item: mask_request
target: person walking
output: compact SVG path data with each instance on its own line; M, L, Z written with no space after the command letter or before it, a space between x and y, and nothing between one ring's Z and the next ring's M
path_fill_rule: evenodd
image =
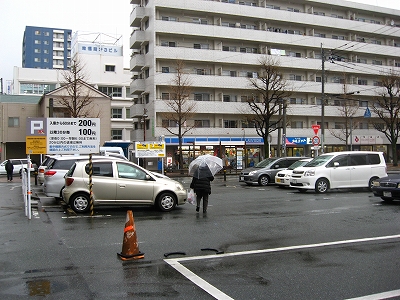
M13 180L13 171L14 167L11 161L9 160L8 159L5 165L5 169L7 174L7 181L10 182Z
M196 212L199 212L201 203L201 200L203 200L203 213L206 213L207 211L209 195L211 194L211 183L214 179L214 177L209 169L206 165L200 165L198 169L194 172L192 180L190 186L194 191L196 195Z

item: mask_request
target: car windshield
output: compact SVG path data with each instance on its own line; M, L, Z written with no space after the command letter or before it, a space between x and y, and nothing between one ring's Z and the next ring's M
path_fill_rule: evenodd
M302 161L300 160L295 162L287 168L289 169L287 170L292 170L298 167L303 166L306 164L307 164L308 161Z
M276 161L276 158L268 158L260 162L255 165L255 168L263 168L271 164L275 161Z
M323 155L315 158L311 161L307 163L304 167L314 167L323 165L330 160L333 156L334 155Z

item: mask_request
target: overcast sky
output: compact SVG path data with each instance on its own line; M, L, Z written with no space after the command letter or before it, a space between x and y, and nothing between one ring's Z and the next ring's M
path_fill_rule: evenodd
M79 31L108 33L114 35L123 35L123 40L125 63L125 67L129 67L129 57L130 53L129 44L130 33L129 20L132 7L129 0L70 0L66 1L54 0L0 0L0 18L2 25L0 32L0 78L3 78L4 89L8 80L12 80L14 66L22 67L22 43L25 26L31 26L70 29L74 32ZM400 9L399 0L352 0L355 2L387 7L396 9Z

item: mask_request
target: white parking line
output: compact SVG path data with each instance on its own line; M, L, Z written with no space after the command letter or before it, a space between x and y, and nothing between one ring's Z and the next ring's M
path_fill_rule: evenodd
M396 235L387 236L356 239L338 241L321 243L316 244L302 245L275 248L258 250L245 251L229 253L209 255L177 258L173 259L164 259L164 261L170 265L188 279L208 293L217 299L225 300L226 299L233 299L204 280L182 265L180 262L198 260L210 259L215 258L230 257L244 255L266 253L278 252L302 249L315 248L337 245L342 245L356 243L361 243L381 240L400 239L400 234ZM384 299L380 295L387 294L392 297L400 295L400 290L396 290L389 292L366 296L359 298L353 298L356 299L366 299L371 300ZM373 297L371 298L365 298L367 297Z
M376 300L387 299L396 297L400 296L400 290L393 290L395 291L384 292L382 293L365 296L355 298L347 299L348 300Z

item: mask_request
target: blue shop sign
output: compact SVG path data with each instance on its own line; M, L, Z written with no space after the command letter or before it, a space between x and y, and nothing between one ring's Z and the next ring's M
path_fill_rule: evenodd
M309 139L310 138L304 137L286 137L286 145L305 145L310 144Z

